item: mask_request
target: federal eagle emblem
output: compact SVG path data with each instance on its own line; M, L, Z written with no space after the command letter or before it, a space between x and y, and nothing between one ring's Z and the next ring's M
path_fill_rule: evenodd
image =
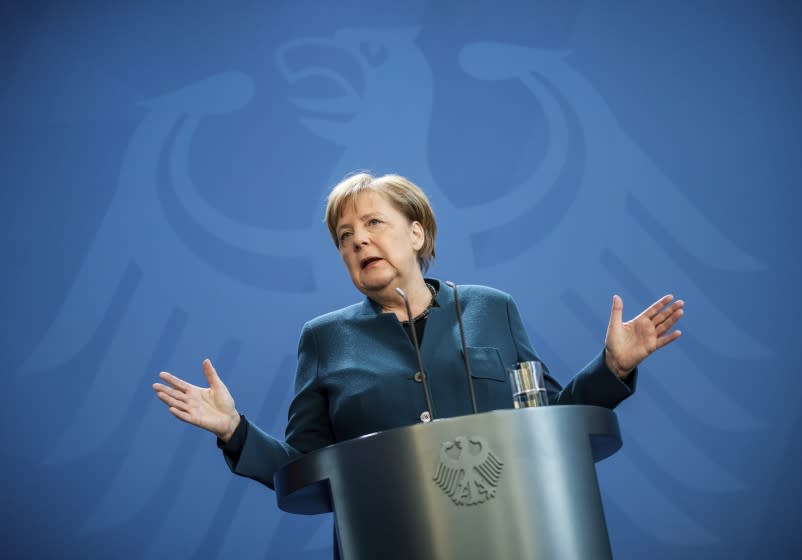
M453 440L441 443L439 465L433 480L452 500L457 505L473 505L482 503L494 497L500 478L503 464L491 450L484 439L476 436L470 437L459 436Z

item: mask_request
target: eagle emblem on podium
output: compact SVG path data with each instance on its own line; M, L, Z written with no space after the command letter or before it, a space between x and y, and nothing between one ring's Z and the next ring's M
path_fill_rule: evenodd
M490 449L485 439L477 436L470 437L460 436L451 441L443 442L440 447L439 462L434 481L451 499L457 505L473 505L480 504L494 497L501 475L503 463Z

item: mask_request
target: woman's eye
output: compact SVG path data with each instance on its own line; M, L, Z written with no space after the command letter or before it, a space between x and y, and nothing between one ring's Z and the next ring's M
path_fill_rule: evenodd
M382 222L379 219L375 218L369 220L368 225L375 225Z
M351 232L343 232L340 237L340 240L341 242L346 240L351 234Z

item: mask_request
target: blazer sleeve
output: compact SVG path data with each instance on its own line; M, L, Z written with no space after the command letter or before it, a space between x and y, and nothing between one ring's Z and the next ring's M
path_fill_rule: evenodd
M544 362L546 374L545 380L550 404L579 404L600 406L612 409L634 392L637 378L637 368L626 380L622 380L610 370L604 357L604 347L600 352L584 367L578 372L564 388L552 377ZM507 295L507 306L509 325L518 356L518 361L540 360L531 345L516 305L511 296Z
M335 442L328 413L328 400L325 393L320 386L318 373L319 357L316 339L313 329L307 323L303 328L298 349L298 363L295 382L295 396L289 407L288 420L284 442L264 432L248 420L247 435L238 458L224 453L225 459L230 469L236 474L257 480L273 490L273 476L283 465L302 454L325 446Z

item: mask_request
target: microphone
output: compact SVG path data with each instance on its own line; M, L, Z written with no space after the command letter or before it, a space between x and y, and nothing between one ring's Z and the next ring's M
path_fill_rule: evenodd
M461 307L458 294L457 285L451 281L446 281L446 284L454 290L454 295L456 307L456 311L459 328L465 368L466 372L467 382L471 399L473 414L477 413L477 407L475 393L472 378L472 373L468 356Z
M424 370L417 337L415 326L412 320L411 308L407 296L403 290L397 287L395 290L400 295L403 300L407 314L418 365L422 380L426 407L429 414L430 420L434 420L434 415L428 383L428 377Z

